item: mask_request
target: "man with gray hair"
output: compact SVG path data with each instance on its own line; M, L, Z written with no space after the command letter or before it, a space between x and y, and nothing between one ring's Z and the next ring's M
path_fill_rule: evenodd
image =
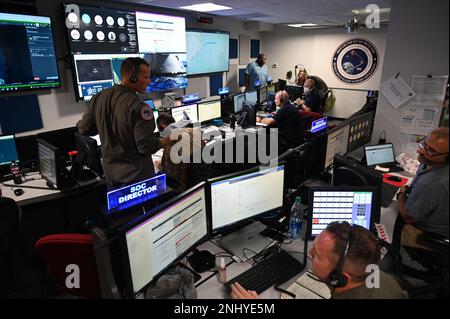
M289 100L289 94L285 91L279 91L275 96L275 103L278 110L275 115L271 119L270 117L260 120L257 117L257 121L267 125L270 127L277 127L279 131L279 138L285 143L287 148L295 146L298 142L299 130L299 115L297 110L294 105L291 104ZM280 149L283 150L283 147Z

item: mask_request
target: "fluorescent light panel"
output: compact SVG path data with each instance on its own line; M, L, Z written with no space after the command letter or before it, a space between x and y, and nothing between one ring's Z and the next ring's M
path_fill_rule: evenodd
M318 26L317 24L309 23L306 23L302 24L289 24L288 26L292 27L301 28L310 27L314 27Z
M216 11L233 9L233 8L221 5L219 5L212 3L203 3L201 4L195 4L193 5L180 7L180 9L193 10L193 11L204 12L209 12Z

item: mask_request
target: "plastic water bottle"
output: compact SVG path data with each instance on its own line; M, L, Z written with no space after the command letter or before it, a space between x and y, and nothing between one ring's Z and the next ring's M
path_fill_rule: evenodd
M289 223L289 232L294 240L300 238L301 233L302 229L303 209L301 202L301 197L297 196L293 205L291 209L291 211Z

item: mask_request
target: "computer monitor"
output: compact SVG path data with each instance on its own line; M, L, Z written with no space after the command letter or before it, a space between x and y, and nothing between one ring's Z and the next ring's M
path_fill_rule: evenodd
M198 112L199 122L204 122L212 120L221 117L221 103L220 99L215 101L211 101L198 104Z
M391 163L395 163L393 144L390 143L386 144L366 146L365 149L365 154L366 158L367 166L371 166L381 164Z
M261 103L261 104L265 102L266 102L267 98L267 86L263 87L262 86L259 92L259 103Z
M198 122L197 104L190 104L192 105L188 105L172 108L171 109L171 114L173 118L174 118L176 122L183 120L189 120L193 122L193 123Z
M242 111L242 107L243 103L245 100L245 94L243 93L239 93L241 94L238 94L233 97L234 107L234 113L239 113Z
M349 123L344 123L339 126L335 128L328 133L327 139L325 159L324 170L328 170L332 166L335 153L336 154L343 155L347 153L348 140L349 132L349 127L350 129Z
M245 100L253 103L257 103L257 91L249 91L251 92L246 92L245 95Z
M348 141L348 147L347 152L351 152L355 150L369 142L370 143L373 126L373 120L375 113L374 111L367 113L363 114L354 118L349 118L350 127Z
M51 19L48 17L7 13L0 12L0 94L5 92L7 93L33 89L55 88L60 86L60 80L58 71L56 54L53 37Z
M0 135L0 166L4 166L9 165L13 162L19 160L16 145L15 139L14 135Z
M292 101L294 101L297 99L302 97L303 93L303 86L300 86L286 85L284 89L289 95L289 99Z
M309 238L313 238L318 235L332 222L347 222L351 224L359 225L369 230L373 229L373 224L380 222L375 218L377 215L376 211L377 203L377 191L376 187L347 187L341 186L339 187L312 187L309 191L309 202L310 212L308 216L308 230Z
M125 289L130 297L136 295L149 284L161 276L170 267L183 258L208 237L208 222L207 217L205 183L203 182L134 220L130 223L120 228L125 265Z
M279 91L284 90L287 83L287 81L282 79L278 79L278 82L275 84L277 84L277 88L276 91Z
M279 166L248 170L208 180L210 191L209 209L211 226L212 233L219 233L250 219L269 212L273 212L280 209L283 205L284 173L284 164Z
M242 108L242 111L241 116L239 120L239 124L244 128L250 126L256 126L256 104L248 101L244 101Z
M88 168L95 175L91 177L99 176L103 176L103 170L101 162L101 152L99 148L96 140L88 136L84 136L75 131L75 138L77 149L77 155L73 165L72 169L75 174L75 178L78 180L83 178L78 175L79 174Z
M376 193L374 206L376 215L374 216L375 220L379 220L381 205L381 200L383 184L383 176L372 169L360 164L355 160L339 155L335 155L334 158L332 185L335 186L356 186L360 187L371 186L376 187Z
M276 92L276 83L271 83L273 84L267 85L267 92Z
M67 188L74 185L74 181L71 177L69 172L66 168L65 164L64 157L59 148L42 139L36 139L37 144L39 161L40 173L42 177L46 180L49 187L53 189L62 189Z

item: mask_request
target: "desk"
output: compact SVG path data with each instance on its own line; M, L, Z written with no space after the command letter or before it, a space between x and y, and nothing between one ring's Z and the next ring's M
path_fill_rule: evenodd
M206 272L200 275L203 277L196 283L197 292L199 299L226 299L230 298L229 293L218 280L217 276L212 272ZM227 265L227 281L235 277L241 273L252 267L248 262L243 262L237 263L229 257L225 257ZM298 260L302 261L303 257L302 253L304 244L303 240L297 240L290 244L282 244L281 247L286 251L292 254ZM209 250L213 255L223 252L224 256L229 254L210 240L197 248L200 250ZM260 296L261 299L280 299L280 292L276 290L272 287L263 292ZM281 288L286 289L304 272L301 272L280 286ZM311 267L309 259L308 261L304 271L305 271ZM312 246L312 241L308 243L308 251Z
M35 242L44 235L68 232L83 233L87 231L85 225L86 220L94 218L100 214L100 208L106 204L106 184L104 180L98 179L87 182L81 182L75 187L65 191L48 189L44 179L37 179L28 181L23 184L15 185L10 181L0 185L4 197L8 197L16 201L20 210L19 218L20 222L19 226L21 237L26 247L31 250ZM15 188L22 188L25 192L20 196L16 196L13 191ZM27 186L41 187L44 189L24 188ZM40 177L37 173L34 178ZM4 186L9 184L14 186Z

